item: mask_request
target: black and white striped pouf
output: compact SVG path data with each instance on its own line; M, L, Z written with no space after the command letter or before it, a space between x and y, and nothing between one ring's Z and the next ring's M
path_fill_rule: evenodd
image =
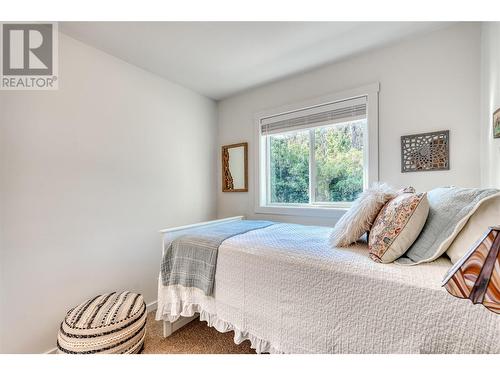
M100 295L83 303L69 311L61 324L58 336L57 345L59 353L78 354L119 353L123 354L130 353L139 353L143 347L146 329L146 307L142 295L129 292L123 292Z

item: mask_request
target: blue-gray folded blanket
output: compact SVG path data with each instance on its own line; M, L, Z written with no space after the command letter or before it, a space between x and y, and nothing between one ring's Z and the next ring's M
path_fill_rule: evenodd
M212 226L199 228L191 230L187 233L175 239L166 250L162 259L161 270L162 283L166 286L171 285L181 285L187 287L194 287L200 289L207 295L212 295L214 286L218 249L222 242L228 238L254 230L267 227L274 224L270 221L248 220L239 220L226 223L217 224Z

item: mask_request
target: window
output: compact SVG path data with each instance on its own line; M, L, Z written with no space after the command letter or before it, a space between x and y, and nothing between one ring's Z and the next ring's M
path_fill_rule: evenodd
M302 214L304 209L336 209L348 207L372 180L376 180L378 171L370 171L370 151L376 151L376 137L375 144L370 145L370 136L376 136L376 130L370 128L371 124L369 116L369 94L314 105L276 114L263 115L258 118L259 157L258 186L256 212ZM301 208L301 212L293 211Z

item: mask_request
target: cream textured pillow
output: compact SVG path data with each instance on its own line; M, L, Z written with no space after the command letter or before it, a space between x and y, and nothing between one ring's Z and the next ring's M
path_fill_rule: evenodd
M396 260L396 263L403 265L416 265L421 263L430 262L436 259L445 253L453 241L466 224L468 220L482 204L500 191L496 189L463 188L454 186L442 187L433 189L427 192L427 196L430 208L427 220L422 231L414 243L403 256Z
M500 225L500 193L494 195L489 199L483 202L480 206L470 218L464 228L460 232L447 250L446 253L454 264L462 258L465 254L481 237L487 230L491 226Z
M377 262L386 263L392 262L404 254L413 243L420 233L427 219L429 211L429 204L425 193L413 194L415 193L402 193L390 201L382 208L375 221L371 229L368 241L369 250L371 259Z
M374 184L372 187L362 192L350 208L339 220L334 227L330 237L330 243L332 247L344 247L356 242L365 232L369 231L380 210L384 205L388 201L396 196L397 192L392 188L386 184Z

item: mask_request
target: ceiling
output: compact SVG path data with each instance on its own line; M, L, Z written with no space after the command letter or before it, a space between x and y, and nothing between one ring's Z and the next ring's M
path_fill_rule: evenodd
M413 36L445 27L449 23L437 22L61 22L58 27L64 33L135 65L211 98L219 100L247 89L301 72Z

